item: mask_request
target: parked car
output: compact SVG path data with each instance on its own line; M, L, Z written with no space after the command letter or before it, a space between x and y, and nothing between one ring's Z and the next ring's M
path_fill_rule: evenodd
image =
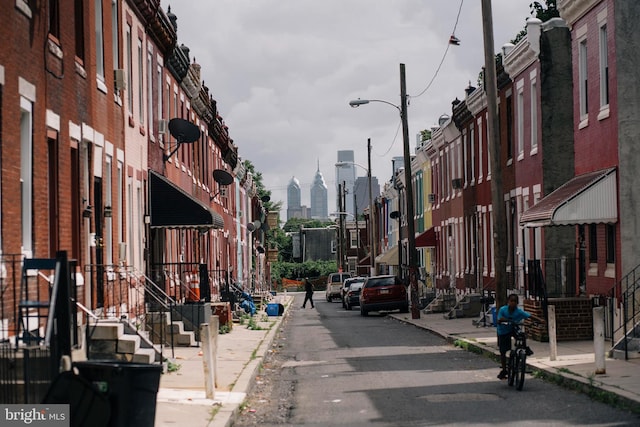
M351 283L343 299L343 305L346 310L351 310L353 306L360 306L360 296L361 290L364 284L364 280L362 281L356 281Z
M391 275L385 275L381 276L374 276L367 279L364 283L360 295L360 311L362 316L367 316L370 311L387 311L399 309L403 313L408 312L408 305L407 289L404 283L398 277Z
M334 298L339 299L341 298L342 288L344 280L352 277L350 273L340 272L335 273L330 273L327 279L326 294L326 298L327 302L331 302Z
M343 307L346 308L345 299L345 297L349 289L351 284L356 283L363 283L366 279L366 277L358 276L359 277L354 277L344 280L343 285L341 289L341 299ZM356 304L357 305L360 303Z

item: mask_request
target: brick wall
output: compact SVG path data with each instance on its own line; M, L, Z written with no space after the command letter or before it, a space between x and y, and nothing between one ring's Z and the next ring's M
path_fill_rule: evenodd
M556 312L556 337L557 341L593 340L593 330L592 303L590 299L584 298L559 298L548 300L549 305L554 305ZM548 342L547 324L540 324L540 325L528 327L529 337L537 341ZM525 300L523 304L523 309L531 314L540 318L544 318L541 301L529 300Z

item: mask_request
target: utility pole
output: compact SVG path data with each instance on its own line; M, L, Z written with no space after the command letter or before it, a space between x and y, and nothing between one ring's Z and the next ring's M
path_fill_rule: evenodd
M482 10L485 60L484 83L487 101L488 122L487 120L489 153L491 158L491 186L493 221L493 238L496 292L496 307L500 307L506 303L506 268L507 248L506 219L501 161L501 154L499 138L499 130L497 110L497 91L493 28L491 0L482 0Z
M342 268L343 236L343 214L342 216L343 208L343 195L342 197L343 190L342 183L338 183L338 209L340 213L339 216L338 240L337 245L338 249L337 254L338 252L337 263L338 271L343 272Z
M368 166L367 170L370 214L369 213L371 232L371 246L370 260L371 270L370 275L373 276L377 274L376 258L377 254L377 222L375 221L374 208L374 201L372 195L371 157L371 139L368 137Z
M411 311L412 319L420 319L420 314L418 302L417 263L417 256L415 243L414 204L412 182L411 163L409 139L408 128L405 65L401 63L400 68L401 102L401 116L403 132L404 159L405 179L405 190L407 209L406 213L407 217L408 239L408 260L411 303Z

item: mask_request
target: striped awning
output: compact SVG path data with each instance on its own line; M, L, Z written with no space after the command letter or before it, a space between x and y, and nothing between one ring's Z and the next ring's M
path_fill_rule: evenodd
M149 176L150 200L150 228L188 228L205 230L210 229L221 229L224 225L224 221L221 215L213 211L203 203L196 199L163 176L151 170Z
M535 205L524 212L520 219L520 224L527 227L534 227L599 223L617 223L618 214L616 168L610 168L577 176L570 180L542 199Z

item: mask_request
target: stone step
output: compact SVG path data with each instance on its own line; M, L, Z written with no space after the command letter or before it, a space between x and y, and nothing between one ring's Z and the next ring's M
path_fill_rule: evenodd
M99 322L90 328L90 338L93 340L116 340L120 338L124 333L124 325L120 323Z
M133 356L132 362L137 363L143 363L150 364L154 362L156 358L156 353L154 349L138 349Z

